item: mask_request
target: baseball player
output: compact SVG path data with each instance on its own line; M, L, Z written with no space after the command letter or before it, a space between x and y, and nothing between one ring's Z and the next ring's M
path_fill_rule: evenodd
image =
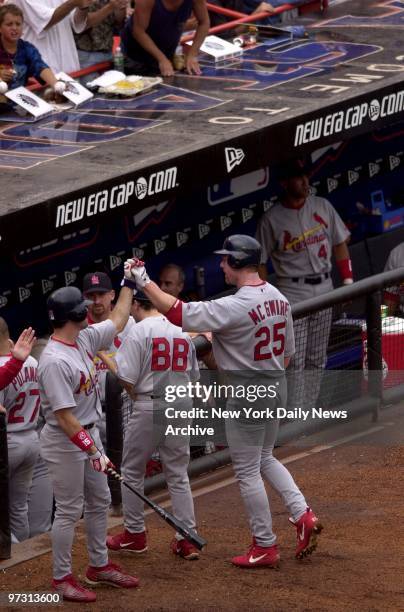
M214 356L219 368L227 372L258 373L264 380L274 375L284 389L284 371L294 351L294 336L290 306L286 298L275 288L259 278L258 267L261 260L261 247L254 238L244 235L235 235L226 239L222 250L215 252L223 256L220 266L224 273L226 282L237 287L237 293L213 301L184 303L163 292L148 276L143 263L138 260L133 261L132 273L138 288L142 289L158 310L166 315L168 320L186 330L211 330ZM286 468L272 454L278 430L279 422L275 419L252 420L251 426L226 420L226 433L235 472L248 516L253 537L252 543L247 553L233 558L232 562L237 566L249 568L263 566L278 567L280 556L273 529L268 499L261 474L281 496L291 515L291 521L297 529L296 557L301 558L313 552L317 545L316 538L322 527ZM255 439L253 444L239 443L244 434L253 428Z
M124 440L122 472L125 481L137 490L143 491L145 467L154 450L158 446L172 502L174 515L190 528L195 529L194 505L187 472L190 457L189 438L164 436L166 422L163 417L166 406L163 400L165 383L186 384L199 379L199 372L194 345L190 337L160 314L143 294L137 293L134 299L133 315L138 323L133 326L116 354L117 373L135 402ZM135 553L147 552L143 502L122 486L122 495L125 531L107 538L107 546L112 550L123 550ZM171 543L171 552L187 560L199 559L198 550L178 533ZM184 410L192 408L192 401L186 401L180 408Z
M53 502L53 490L47 467L41 456L39 455L33 471L31 487L29 492L28 501L28 511L29 533L30 538L43 533L50 531L52 524ZM39 362L40 357L49 339L49 335L45 335L38 338L32 350L32 356ZM45 424L41 408L40 408L36 429L39 437L42 429Z
M404 312L404 282L399 285L387 288L384 293L384 302L389 308L389 313L393 315L399 312L402 316ZM390 253L384 269L385 272L394 270L404 266L404 241L392 249Z
M7 437L9 466L10 529L16 540L21 542L29 537L28 508L28 496L35 464L39 454L39 441L36 427L39 411L40 400L37 379L37 361L31 356L27 356L20 371L6 387L0 391L0 403L7 409ZM8 326L4 319L0 317L0 366L10 359L10 339Z
M107 517L110 495L105 472L112 465L104 453L97 428L101 410L97 377L93 359L96 352L110 346L116 334L122 330L127 322L133 298L133 282L125 279L117 304L106 321L89 326L87 320L88 301L84 299L80 290L74 287L64 287L52 293L47 300L48 316L54 328L54 332L41 356L38 372L38 377L42 407L46 421L40 437L41 454L47 465L53 485L56 506L55 517L52 527L53 577L52 587L66 600L81 602L96 601L95 593L81 586L72 574L71 553L75 524L80 518L84 509L84 516L90 565L87 570L85 580L92 585L105 584L118 587L131 588L138 586L138 580L122 571L120 567L109 562L106 545Z
M89 324L99 323L108 319L112 311L112 304L115 298L115 293L109 276L103 272L90 272L84 276L83 283L83 296L92 302L89 304L88 321ZM105 410L106 412L105 397L106 377L108 370L106 363L99 355L95 355L94 360L96 368L99 385L101 402L103 413L98 425L99 430L102 442L106 445L106 427ZM108 358L113 358L124 337L134 323L133 317L130 316L127 323L122 331L116 335L111 344L103 354Z
M34 330L30 327L23 330L15 344L10 344L9 351L10 357L4 364L0 366L0 390L10 384L14 378L19 372L23 365L25 360L29 355L36 339Z
M336 211L326 199L310 195L309 182L306 169L299 162L292 162L284 166L280 179L284 197L259 219L256 237L262 246L260 273L262 278L266 278L266 262L270 257L276 274L277 286L292 304L326 293L333 289L331 277L331 258L333 253L344 285L353 282L352 267L347 244L350 233ZM292 360L290 370L294 379L289 394L289 404L294 407L314 407L320 390L322 372L326 363L328 341L332 319L332 309L325 309L304 318L295 321L296 352Z

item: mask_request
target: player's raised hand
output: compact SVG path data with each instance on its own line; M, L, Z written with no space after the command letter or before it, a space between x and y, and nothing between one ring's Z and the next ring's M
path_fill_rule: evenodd
M145 285L151 282L149 277L146 271L145 266L143 261L135 258L131 262L131 271L132 279L135 280L136 285L137 289L144 289Z
M134 259L128 258L124 263L124 277L128 279L129 280L133 280L132 272L132 268L134 264Z
M91 463L93 469L97 472L102 472L106 473L108 468L115 469L115 466L105 454L98 450L93 454L89 456Z
M24 329L20 336L15 344L9 339L10 347L10 351L13 357L22 361L25 361L30 354L34 343L36 339L35 332L32 327Z

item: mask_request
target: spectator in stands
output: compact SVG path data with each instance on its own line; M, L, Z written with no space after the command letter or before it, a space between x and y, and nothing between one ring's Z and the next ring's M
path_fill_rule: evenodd
M256 237L262 245L262 264L260 268L260 276L265 279L267 275L266 263L270 257L276 274L277 288L294 304L328 292L333 288L330 272L332 267L331 258L334 253L339 272L344 284L353 283L352 268L347 243L350 233L336 211L326 199L310 195L307 169L298 161L287 163L281 170L280 181L283 191L281 200L273 205L259 220ZM296 352L291 361L288 371L292 372L289 393L289 403L291 407L306 407L310 409L314 407L320 390L323 369L326 365L328 342L332 318L332 309L324 309L296 321L294 325L296 346Z
M384 293L384 302L388 307L390 316L399 314L404 317L404 281L400 285L387 288ZM394 270L400 268L404 268L404 242L394 247L390 253L384 269L385 272Z
M88 9L93 0L15 0L15 4L19 6L24 14L23 38L29 42L36 45L45 62L56 72L63 71L67 73L79 70L80 66L76 47L72 31L81 32L89 27L88 18Z
M270 16L259 21L260 24L272 24L272 25L281 23L284 19L292 16L289 15L290 11L272 16L276 8L285 4L298 5L306 4L313 0L286 0L271 0L271 2L263 2L259 0L243 0L243 8L242 12L249 14L264 12L268 12ZM296 16L296 13L291 13L295 16Z
M37 48L32 44L26 41L21 38L23 29L23 14L20 8L13 4L5 4L0 9L0 79L8 84L8 89L13 89L20 86L25 86L30 77L34 77L53 87L58 83L58 79L49 67L43 60Z
M23 38L36 45L45 62L56 72L62 71L68 73L79 70L80 66L77 49L74 39L73 32L80 33L100 23L106 16L103 12L100 19L99 11L88 12L95 0L15 0L15 4L19 6L24 14Z
M209 17L206 5L206 0L183 0L181 4L176 0L137 0L133 16L129 18L122 33L122 49L126 57L126 71L139 74L160 74L164 76L171 76L175 73L172 62L175 51L180 39L185 23L193 12L197 22L196 30L192 45L186 50L185 63L185 69L190 74L201 74L198 62L198 52L209 30Z
M80 33L76 34L75 38L81 69L86 68L95 64L112 60L112 50L114 33L120 30L125 21L128 4L128 0L95 0L89 8L89 17L94 13L93 26ZM87 80L91 80L94 76L89 74Z

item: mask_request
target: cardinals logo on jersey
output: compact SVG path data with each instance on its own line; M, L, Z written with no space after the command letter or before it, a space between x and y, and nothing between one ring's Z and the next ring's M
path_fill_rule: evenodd
M327 238L323 228L328 226L320 216L315 213L314 215L318 224L312 228L309 229L299 236L293 237L288 230L284 230L282 247L283 251L287 251L291 250L296 253L301 251L311 245L323 242Z
M87 396L91 395L93 391L98 380L96 373L91 373L91 377L87 378L86 374L80 370L80 380L77 391L75 392L79 394L83 393Z
M313 216L314 220L326 229L328 229L328 225L324 219L316 212L314 212Z

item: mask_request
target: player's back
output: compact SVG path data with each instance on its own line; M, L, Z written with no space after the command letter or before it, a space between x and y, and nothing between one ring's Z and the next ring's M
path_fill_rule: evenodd
M118 351L116 357L120 377L134 385L137 394L149 394L155 396L162 394L166 385L171 384L183 384L199 379L199 373L195 350L191 338L178 327L169 322L163 315L147 317L132 327Z
M244 285L233 295L208 302L195 302L185 305L183 313L183 325L186 329L213 330L213 350L218 367L222 370L234 371L251 370L284 370L284 358L294 354L294 345L293 325L290 306L285 296L269 283L263 282L258 285Z
M37 379L37 371L38 363L36 359L30 356L26 360L21 370L9 385L0 392L0 399L7 411L7 430L11 432L32 430L36 428L37 421L39 413L40 401L39 391ZM0 366L8 361L11 356L2 356L0 359Z

